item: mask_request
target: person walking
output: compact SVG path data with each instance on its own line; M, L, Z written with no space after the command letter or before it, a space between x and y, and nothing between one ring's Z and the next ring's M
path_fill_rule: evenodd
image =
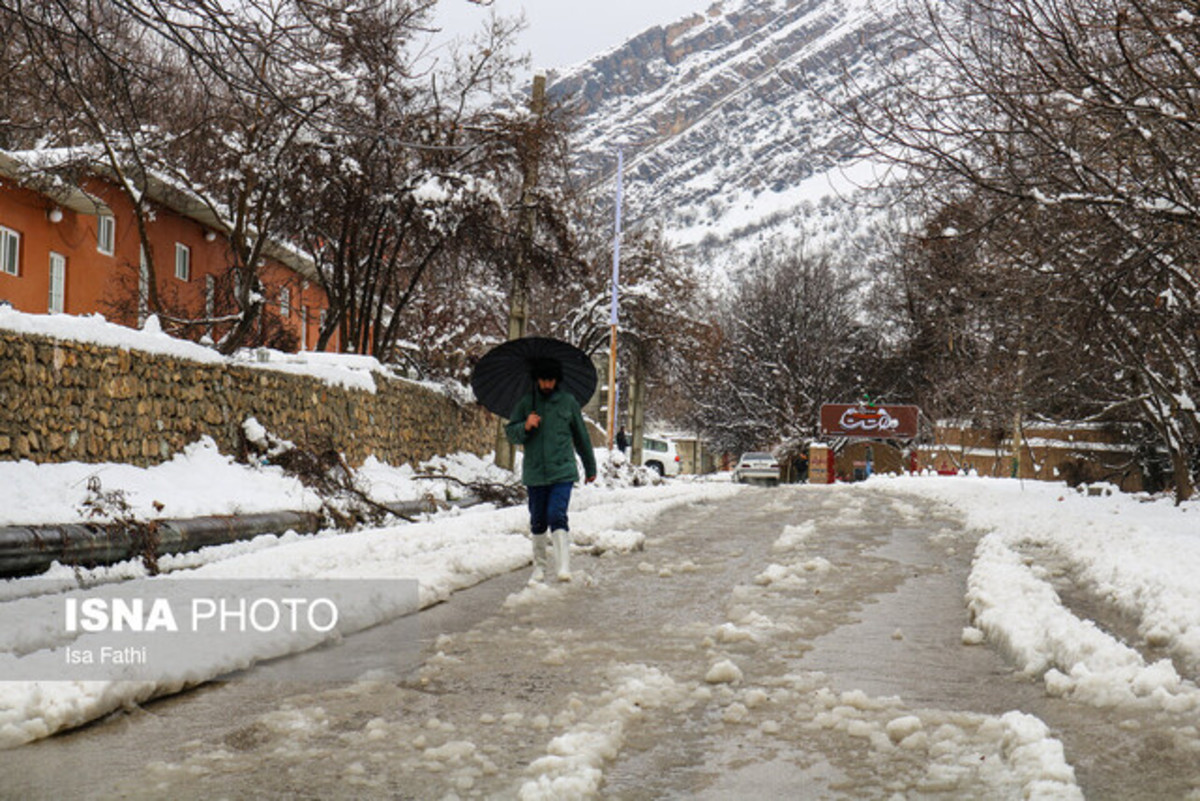
M615 442L617 448L621 453L625 453L629 444L627 435L622 425L619 429L616 435Z
M795 483L802 483L807 482L809 466L809 462L807 453L801 450L792 463Z
M556 576L561 581L570 581L569 553L570 545L568 510L573 485L579 478L575 457L577 452L583 462L586 483L594 482L597 474L595 457L578 402L572 394L561 389L562 367L558 361L551 359L535 359L530 368L536 386L516 404L505 430L508 441L524 448L522 481L527 487L533 550L533 571L530 581L544 581L547 564L547 530L553 545Z

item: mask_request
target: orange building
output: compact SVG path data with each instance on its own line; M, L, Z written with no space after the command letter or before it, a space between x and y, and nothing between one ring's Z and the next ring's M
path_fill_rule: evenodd
M147 315L148 282L132 204L115 184L93 175L81 187L34 177L26 164L0 151L0 299L27 313L103 314L109 321L138 327ZM231 324L185 322L224 317L233 311L229 273L230 253L222 224L197 200L163 182L152 181L147 192L153 209L147 235L155 269L156 286L164 314L163 329L188 339L218 338ZM254 342L283 350L314 350L328 302L310 260L301 253L273 244L260 271L268 301ZM336 335L329 346L337 350Z

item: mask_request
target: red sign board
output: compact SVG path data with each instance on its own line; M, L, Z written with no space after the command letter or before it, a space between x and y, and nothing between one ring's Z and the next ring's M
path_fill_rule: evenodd
M827 404L823 404L820 413L820 428L822 436L907 439L917 436L918 431L919 407L910 405Z

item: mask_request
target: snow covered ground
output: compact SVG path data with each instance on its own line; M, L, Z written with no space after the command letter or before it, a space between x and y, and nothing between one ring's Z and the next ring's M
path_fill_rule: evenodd
M979 540L965 600L975 624L962 632L964 644L989 643L1043 684L1048 693L1099 707L1158 709L1177 714L1200 713L1200 581L1200 504L1116 493L1091 495L1056 484L961 477L876 477L864 484L806 490L831 495L849 492L926 498L964 518L967 526L988 532ZM444 600L456 591L529 564L525 509L482 506L464 510L449 509L415 523L351 533L268 536L162 560L165 576L148 577L138 561L82 573L58 566L44 576L0 583L0 619L7 653L0 655L0 669L66 646L56 617L29 612L25 604L56 603L82 579L92 585L118 581L153 594L155 582L195 579L418 579L422 607ZM0 464L0 483L17 489L3 511L5 522L77 520L86 476L99 473L108 488L123 488L137 512L150 514L160 503L163 515L225 514L284 508L315 508L316 499L276 467L237 464L203 440L160 467ZM184 670L149 681L6 681L0 684L0 744L11 747L96 719L118 708L188 687L255 662L255 654L215 652ZM652 519L667 508L728 499L744 489L716 476L639 488L610 483L578 488L571 510L578 546L627 553L653 541ZM1078 797L1060 744L1037 718L1014 712L977 734L994 733L999 748L1028 755L1027 789L1050 776L1048 797ZM676 691L666 677L646 674L615 681L586 719L626 718L628 709L650 708ZM1138 640L1128 642L1074 613L1055 588L1065 576L1137 623ZM843 693L828 702L836 726L866 725L856 718L877 707L888 738L901 742L906 718L882 701ZM612 743L560 736L552 743L557 765L583 765L594 789ZM419 497L430 489L411 467L394 468L372 461L364 471L374 490L394 499ZM440 469L461 479L495 476L492 465L469 454L438 460ZM548 603L558 590L530 590L509 599L516 604ZM774 549L786 552L803 544L794 527L788 527ZM204 474L204 490L173 476ZM365 609L368 621L386 620L386 611ZM46 592L47 580L58 582L60 594L29 596ZM288 648L300 651L314 644L299 637ZM715 674L709 681L719 686L737 678Z
M1200 696L1195 683L1200 674L1200 502L1194 501L1177 506L1170 498L1125 495L1105 487L1095 496L1051 483L957 477L948 480L903 478L878 482L944 502L966 514L968 525L990 532L977 547L966 599L976 625L964 632L965 640L988 638L1029 674L1042 677L1048 692L1099 706L1138 705L1174 711L1200 711ZM1065 576L1136 624L1137 641L1125 643L1093 621L1079 618L1058 595L1054 581Z
M327 531L306 537L290 532L159 559L162 576L150 578L139 560L79 572L58 564L41 576L0 582L0 624L4 631L5 652L0 654L0 674L21 675L19 661L45 657L45 651L79 645L63 635L61 617L52 606L63 602L47 596L47 586L67 594L83 582L90 588L120 581L126 595L137 581L148 598L160 593L154 582L190 579L417 579L421 608L444 600L453 592L529 563L526 510L485 505L464 510L450 509L416 523L350 533ZM4 523L78 522L88 475L102 475L105 489L122 489L136 515L151 518L317 508L316 497L277 467L241 465L217 452L210 441L201 441L167 463L147 469L123 465L36 465L28 462L0 464L0 483L15 490L2 513ZM252 664L256 656L234 650L208 653L204 662L149 681L25 681L0 683L0 745L16 745L94 719L120 706L178 690ZM639 541L635 531L664 509L703 496L737 491L731 484L677 483L637 489L604 484L579 488L572 505L572 522L590 535L579 544L613 549L634 547ZM372 460L361 471L375 498L388 501L419 498L431 491L431 481L414 479L412 467L393 468ZM422 470L439 470L462 481L495 477L495 467L473 455L462 454L423 465ZM261 659L312 647L315 643L299 636L290 644L273 643ZM342 609L342 616L361 615L369 626L387 618L389 610ZM432 482L432 492L445 493L457 484Z

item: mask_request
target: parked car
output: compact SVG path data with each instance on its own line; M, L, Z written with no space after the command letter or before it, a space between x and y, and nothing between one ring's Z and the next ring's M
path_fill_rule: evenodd
M740 457L733 472L733 479L739 483L763 482L776 486L780 480L780 468L778 462L771 454L764 452L747 452Z
M655 437L643 436L642 445L642 465L654 470L661 476L673 477L679 475L681 471L681 461L674 444L670 439Z

